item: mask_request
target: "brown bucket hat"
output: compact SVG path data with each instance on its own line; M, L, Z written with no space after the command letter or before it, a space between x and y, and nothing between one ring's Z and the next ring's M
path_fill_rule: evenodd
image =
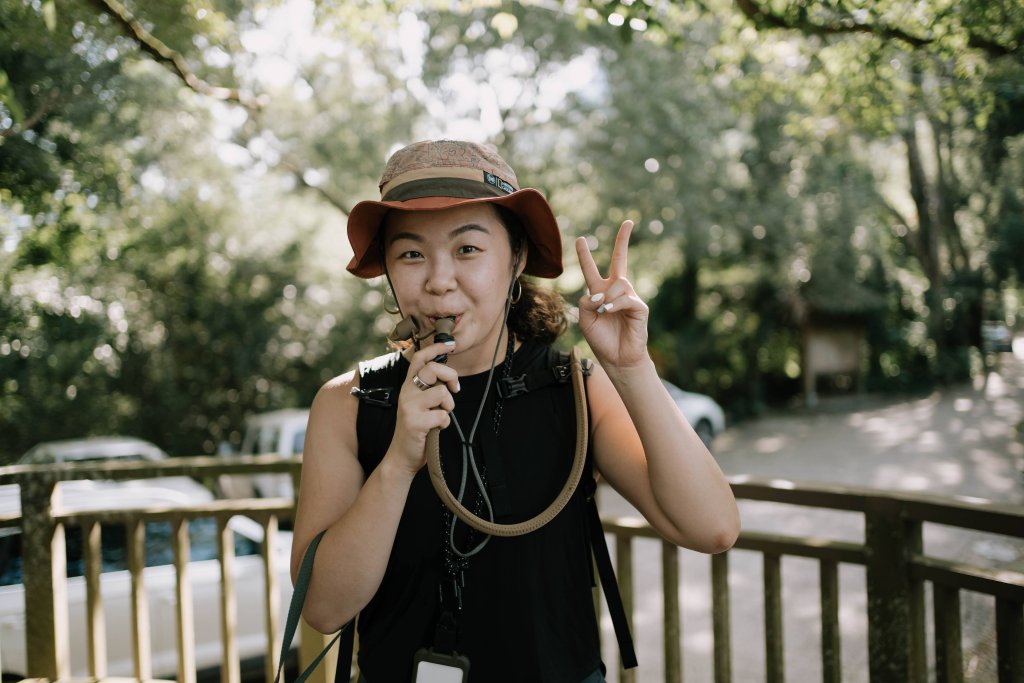
M348 271L361 278L370 278L384 274L380 251L374 244L385 214L392 210L413 211L441 210L464 204L481 203L499 204L516 214L522 221L528 239L528 253L525 274L553 279L562 273L562 249L560 232L554 216L544 196L533 188L520 189L514 171L495 151L476 143L447 140L414 143L394 153L388 161L380 182L381 200L359 202L349 214L347 232L354 255L347 267Z

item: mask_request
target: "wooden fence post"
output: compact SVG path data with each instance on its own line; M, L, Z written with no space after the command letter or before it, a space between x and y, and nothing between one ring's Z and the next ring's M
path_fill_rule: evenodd
M305 619L300 619L299 635L300 639L299 660L299 672L304 671L313 661L330 641L332 636L322 634L308 625ZM336 672L338 665L338 646L335 644L307 680L311 683L329 683L336 680ZM341 680L349 681L348 677Z
M28 675L53 680L67 678L70 674L65 537L63 526L53 520L52 507L59 501L55 482L41 475L20 478L22 522L22 571L25 594L26 643Z
M920 522L904 519L900 501L883 497L877 497L866 500L865 540L868 628L869 674L871 683L890 683L895 680L913 683L924 680L923 621L923 585L911 578L908 564L911 553L920 552L922 541Z
M729 552L711 555L712 591L713 670L715 683L732 683L731 654L731 630L730 593L728 580L729 568Z

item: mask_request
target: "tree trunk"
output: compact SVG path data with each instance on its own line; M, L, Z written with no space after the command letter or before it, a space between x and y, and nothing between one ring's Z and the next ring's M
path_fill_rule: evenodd
M914 122L912 117L901 134L906 145L911 195L915 204L918 217L918 257L930 286L925 294L928 308L928 322L929 336L935 344L937 352L942 352L944 335L943 325L944 317L942 307L944 284L939 255L939 243L940 237L936 217L936 207L923 165Z

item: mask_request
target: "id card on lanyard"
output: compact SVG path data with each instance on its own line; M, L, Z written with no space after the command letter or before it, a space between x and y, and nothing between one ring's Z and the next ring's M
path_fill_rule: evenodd
M450 654L437 653L430 648L421 648L414 657L414 670L413 683L467 683L470 663L467 657L456 653Z

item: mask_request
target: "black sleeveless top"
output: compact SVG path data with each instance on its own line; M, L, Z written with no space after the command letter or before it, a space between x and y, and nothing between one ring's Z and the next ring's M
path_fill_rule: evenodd
M477 683L578 683L600 666L600 653L592 590L591 558L587 532L586 504L582 483L568 504L554 520L536 532L513 538L491 537L484 549L469 559L464 571L463 608L458 615L457 651L470 659L470 681ZM371 683L404 683L412 678L413 657L419 648L433 645L439 610L439 586L442 578L447 528L443 521L443 508L424 467L414 478L381 587L359 616L359 666ZM474 442L479 465L483 468L497 523L513 523L527 520L546 508L562 489L570 469L575 447L575 409L571 383L556 383L503 399L498 434L494 429L495 385L491 386ZM361 389L392 387L389 401L361 400L357 420L358 458L367 476L380 462L395 432L397 394L407 375L408 362L397 353L361 365ZM487 379L487 373L460 377L461 391L455 395L455 415L468 439ZM545 370L557 356L547 346L526 342L515 352L509 377ZM450 488L457 494L463 459L454 423L440 433L442 462ZM463 500L472 509L473 493Z

